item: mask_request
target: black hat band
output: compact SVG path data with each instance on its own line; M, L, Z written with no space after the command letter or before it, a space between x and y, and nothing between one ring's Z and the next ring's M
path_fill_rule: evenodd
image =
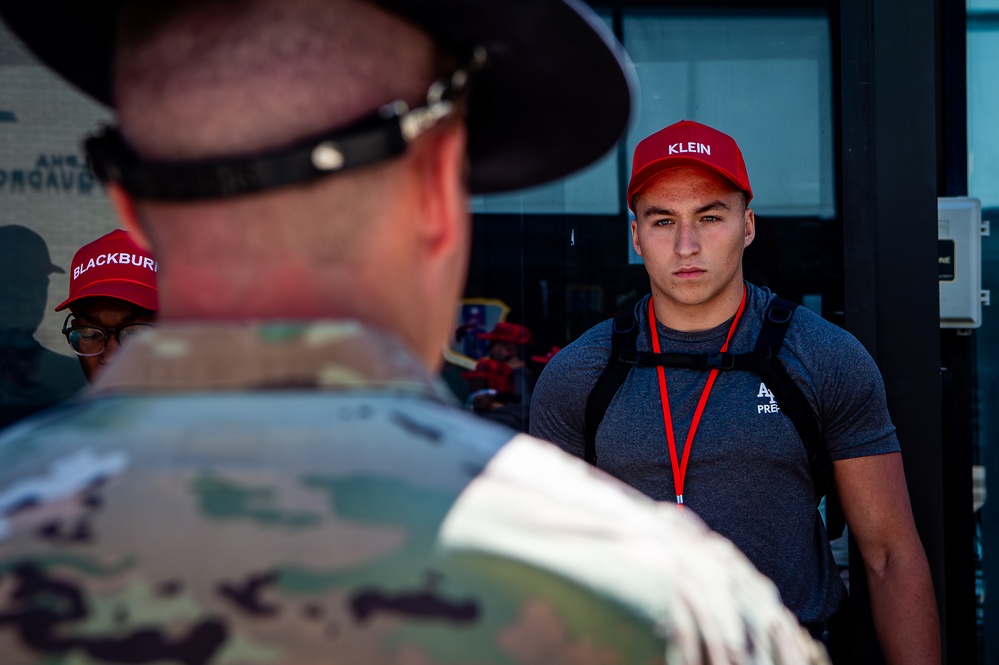
M427 105L410 110L404 101L398 100L385 105L378 111L348 126L305 139L285 148L245 157L173 162L146 160L135 151L116 127L104 126L84 142L84 149L95 173L102 182L115 181L134 197L155 200L184 201L226 197L252 193L283 186L308 182L321 177L393 158L404 153L409 142L455 113L455 100L466 93L470 74L485 65L485 51L478 48L469 63L433 83L427 91Z

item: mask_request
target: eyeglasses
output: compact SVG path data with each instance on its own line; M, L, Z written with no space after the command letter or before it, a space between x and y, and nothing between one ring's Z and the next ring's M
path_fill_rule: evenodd
M133 323L115 328L106 328L98 326L68 326L69 320L74 314L70 314L65 321L62 330L74 352L79 356L88 357L99 356L104 352L108 339L113 335L120 346L126 346L132 338L141 335L154 327L152 323Z

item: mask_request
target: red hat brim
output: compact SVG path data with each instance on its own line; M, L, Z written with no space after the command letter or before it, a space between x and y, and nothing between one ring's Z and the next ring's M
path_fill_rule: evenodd
M753 199L753 193L748 181L743 182L738 176L723 168L705 161L687 157L677 156L666 156L651 162L642 168L632 179L629 184L627 195L628 206L635 213L634 200L636 195L648 184L660 174L670 169L682 167L689 167L698 168L714 172L728 181L738 189L746 193L747 203Z
M54 311L60 311L67 308L72 304L82 299L92 297L108 297L126 301L152 311L158 311L158 294L157 289L133 281L119 280L107 280L86 285L71 297L59 304Z

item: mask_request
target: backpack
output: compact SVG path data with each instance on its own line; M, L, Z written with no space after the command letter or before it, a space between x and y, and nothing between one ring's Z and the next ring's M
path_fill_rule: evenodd
M727 353L699 354L656 353L637 350L638 324L632 311L613 320L611 357L588 398L585 412L584 459L596 467L596 433L609 405L633 367L652 367L659 366L700 370L745 371L757 374L773 394L782 412L789 417L806 449L817 502L826 496L826 531L830 539L838 538L843 533L844 521L833 480L832 463L822 442L818 419L801 391L777 356L798 304L776 297L766 308L762 327L753 352L738 354Z

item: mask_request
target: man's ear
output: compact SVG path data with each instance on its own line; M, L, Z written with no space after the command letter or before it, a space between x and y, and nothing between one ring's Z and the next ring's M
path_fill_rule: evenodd
M134 199L118 183L111 181L107 187L107 194L123 226L131 235L133 241L138 245L149 252L152 246L139 221Z
M466 181L466 156L467 134L464 124L454 123L430 136L417 161L420 170L419 187L423 216L421 234L434 252L446 247L456 239L466 237L464 228L468 223L468 195Z
M632 220L630 224L632 239L633 248L640 257L642 255L641 248L638 238L637 220Z
M753 241L755 237L755 214L751 209L747 208L745 214L745 231L744 248L749 246Z

